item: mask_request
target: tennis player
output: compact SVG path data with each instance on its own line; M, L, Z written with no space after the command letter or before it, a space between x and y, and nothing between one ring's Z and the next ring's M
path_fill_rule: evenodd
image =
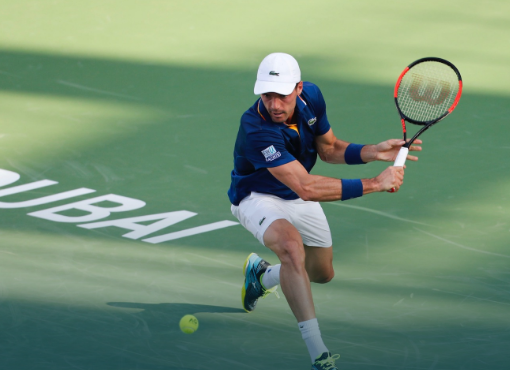
M334 277L331 231L319 202L353 199L374 192L398 191L403 182L404 168L389 166L376 177L367 179L338 179L309 174L318 157L327 163L355 165L375 161L394 161L404 141L393 138L375 145L362 145L350 143L336 138L328 121L325 101L318 87L311 82L302 82L299 64L290 54L274 53L264 58L259 67L253 93L261 97L242 115L234 152L234 168L231 174L231 184L228 194L232 205L231 209L242 225L264 245L276 254L281 263L271 265L254 253L250 254L244 264L245 281L242 290L242 305L247 312L253 311L259 298L275 291L279 284L297 321L309 352L313 370L336 370L335 361L340 355L332 355L322 340L312 298L310 282L327 283ZM408 154L407 160L417 161L417 157ZM413 146L411 150L421 150L420 146Z

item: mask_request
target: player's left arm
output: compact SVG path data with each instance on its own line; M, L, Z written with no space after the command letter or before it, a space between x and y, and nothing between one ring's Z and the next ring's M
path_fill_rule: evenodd
M405 144L405 141L401 139L390 139L375 145L366 145L362 148L361 153L361 157L364 162L379 161L383 161L390 162L395 160L401 147ZM411 151L421 151L422 147L414 144L422 144L421 140L417 139L413 144L409 149ZM418 160L418 157L411 155L407 155L407 160L416 161Z
M318 153L322 161L335 164L346 164L345 155L346 150L351 143L336 138L331 128L328 132L323 135L317 136L315 140ZM400 149L405 143L405 141L400 139L390 139L375 145L365 145L361 150L360 156L363 162L382 161L394 161ZM420 151L422 150L421 146L412 145L410 149L412 151ZM408 155L406 160L417 161L418 157L412 155ZM422 140L415 140L415 144L422 144Z

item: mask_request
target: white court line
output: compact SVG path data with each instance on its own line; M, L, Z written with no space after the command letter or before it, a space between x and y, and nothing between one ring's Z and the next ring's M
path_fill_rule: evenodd
M17 254L11 252L5 251L1 251L0 249L0 253L3 253L12 255L17 256Z
M434 291L460 296L465 298L471 298L483 301L491 302L492 303L496 303L504 305L510 305L509 303L502 302L484 298L477 297L472 295L467 295L453 292L437 289L431 289Z
M463 245L446 239L436 235L430 233L419 229L415 227L414 229L428 235L440 240L458 247L464 249L475 252L491 255L501 257L510 258L510 255L506 255L490 252L477 249L469 247Z
M15 74L10 73L2 70L0 70L0 74L9 76L14 77L20 78L20 76Z
M201 173L204 174L208 174L208 171L197 167L195 167L188 165L184 165L184 167L189 169L195 172Z
M126 98L132 100L139 100L141 99L130 96L111 92L97 89L77 84L62 80L57 80L57 83L67 86L79 89L81 90L95 92L101 94L113 96L122 98Z
M211 261L221 264L227 265L227 266L241 269L240 265L234 265L229 263L222 260L210 258L205 256L188 252L184 253L192 256L197 257Z
M428 226L437 227L435 226L403 218L384 212L363 207L345 204L341 203L332 202L330 203L321 203L324 204L328 204L355 209L359 210L376 214L385 217L405 222Z

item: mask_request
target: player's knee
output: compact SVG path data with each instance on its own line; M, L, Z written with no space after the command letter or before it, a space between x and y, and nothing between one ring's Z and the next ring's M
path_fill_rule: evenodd
M305 253L303 245L297 241L292 240L288 240L283 242L280 250L279 257L282 264L287 264L292 266L295 268L304 268L305 262Z
M323 270L318 276L315 276L312 282L320 284L325 284L331 281L334 277L334 271L332 268L326 271Z

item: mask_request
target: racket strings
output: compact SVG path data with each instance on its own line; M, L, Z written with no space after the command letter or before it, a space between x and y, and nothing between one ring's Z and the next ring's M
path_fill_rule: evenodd
M433 121L445 114L452 105L459 90L459 81L455 71L445 64L432 61L428 61L413 66L402 78L398 91L397 98L398 104L403 114L409 118L416 121L423 122Z

